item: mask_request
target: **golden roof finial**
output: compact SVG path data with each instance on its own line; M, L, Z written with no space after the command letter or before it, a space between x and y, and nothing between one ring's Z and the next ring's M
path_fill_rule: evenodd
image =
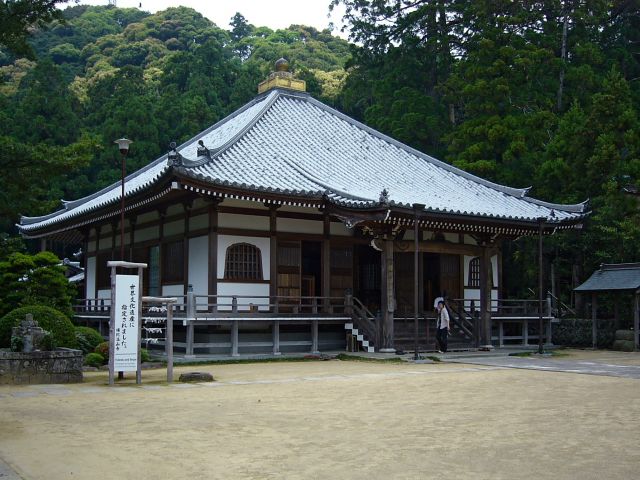
M299 91L306 91L306 82L303 80L293 78L293 74L289 70L289 63L285 58L281 58L275 62L275 71L271 73L267 79L258 85L258 92L259 94L275 88L282 88Z

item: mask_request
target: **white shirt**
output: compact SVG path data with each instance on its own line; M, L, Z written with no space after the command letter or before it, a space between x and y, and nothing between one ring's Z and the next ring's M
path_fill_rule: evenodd
M446 307L443 306L439 313L439 329L449 328L449 326L450 318Z

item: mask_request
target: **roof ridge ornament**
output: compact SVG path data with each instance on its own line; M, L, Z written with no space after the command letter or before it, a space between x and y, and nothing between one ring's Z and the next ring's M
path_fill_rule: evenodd
M387 189L385 187L380 194L379 199L379 203L382 205L389 205L390 201L389 193Z
M184 165L184 157L177 152L177 145L175 141L173 141L169 144L170 150L167 155L168 161L168 166L173 166L180 167Z
M198 139L197 156L198 158L204 156L208 158L209 159L211 159L211 152L204 144L203 140L201 138L199 141Z
M276 88L281 88L305 92L306 90L306 82L303 80L295 79L293 75L289 70L289 63L285 58L280 58L275 63L275 71L272 71L266 80L262 82L258 85L258 93L260 94Z

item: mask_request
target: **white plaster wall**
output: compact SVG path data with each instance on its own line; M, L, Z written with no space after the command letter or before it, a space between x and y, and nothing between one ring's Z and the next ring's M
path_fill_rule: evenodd
M113 243L111 233L107 236L103 235L99 238L98 243L98 250L111 249Z
M85 275L85 286L86 284L85 298L96 298L96 290L95 292L96 284L96 257L92 256L87 258L87 263Z
M263 280L270 280L270 239L266 237L250 237L230 235L218 235L218 242L217 275L217 279L224 279L225 256L227 248L231 245L237 243L248 243L256 246L261 250L262 264ZM233 283L233 285L238 285L237 283Z
M201 197L199 197L195 199L192 205L192 208L195 209L207 206L208 205L207 201L203 198Z
M193 231L201 229L208 228L208 217L207 213L202 215L198 215L190 218L189 221L189 231Z
M293 232L298 233L321 234L323 233L323 222L319 221L299 219L283 218L277 218L277 232Z
M143 242L150 240L157 240L159 236L159 229L158 225L153 227L149 227L144 229L136 230L134 233L134 237L135 243Z
M110 301L111 295L111 290L109 289L104 289L102 290L98 290L96 298L101 299L109 299Z
M177 297L177 304L184 304L184 294L185 294L183 285L163 285L161 290L162 292L162 296Z
M183 234L184 232L184 220L177 220L179 221L170 222L164 225L163 230L164 236L169 236Z
M286 205L282 205L279 209L278 211L288 212L309 213L317 213L320 211L316 208L313 208L296 206Z
M184 206L180 203L168 206L166 214L169 216L181 214L185 213L184 212Z
M231 304L233 298L221 298L221 296L248 296L251 298L238 298L238 311L249 311L249 304L260 305L266 306L257 308L261 311L268 310L269 297L269 284L263 283L254 283L218 282L217 290L218 298L218 302ZM230 306L217 308L221 311L228 311L233 308Z
M265 216L247 215L220 213L218 219L219 227L226 228L233 228L269 231L270 227L270 222L269 217Z
M345 226L342 222L330 222L330 234L333 236L354 236L354 229L350 229Z
M495 255L491 257L492 268L493 284L494 287L498 287L498 277L499 279L498 270L498 257L499 256ZM472 259L477 257L464 255L464 274L463 285L467 285L469 276L469 265Z
M188 281L193 287L193 290L196 295L208 295L208 236L202 236L189 239Z
M454 233L444 233L444 237L446 241L453 243L458 243L459 238L458 234Z
M137 223L140 224L147 222L153 221L158 219L158 212L153 211L155 212L149 212L141 214L137 217Z
M480 296L480 289L475 289L465 288L464 293L465 305L465 309L469 309L471 306L470 300L475 300L475 307L478 311L480 304L479 305ZM497 311L497 303L493 302L498 300L498 290L494 288L491 293L492 303L492 311Z
M260 202L254 202L245 200L231 199L225 198L222 204L226 207L233 207L252 208L257 209L268 210L268 208L264 206L264 204Z
M466 244L473 245L477 245L477 241L471 236L466 234L464 236L464 243Z

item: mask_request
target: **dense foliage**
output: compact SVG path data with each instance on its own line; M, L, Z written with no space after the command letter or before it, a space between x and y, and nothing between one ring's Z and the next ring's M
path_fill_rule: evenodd
M29 305L42 305L54 308L71 318L73 314L71 303L77 294L75 286L71 285L65 276L66 267L60 265L60 261L53 253L46 251L33 255L17 252L9 254L5 259L0 260L0 316L16 308Z
M61 198L74 199L88 194L120 178L120 156L112 141L125 135L135 140L127 161L127 171L133 171L166 152L171 141L181 142L227 115L254 97L257 86L273 68L274 61L284 55L309 84L314 94L330 101L337 96L349 52L348 43L330 34L300 25L277 31L251 25L239 13L231 21L231 31L220 28L193 10L185 7L170 8L152 15L141 10L80 6L69 7L45 29L36 29L30 41L36 60L25 59L0 38L0 181L3 186L0 196L0 230L11 231L20 214L37 215L49 212L57 207Z
M78 346L78 348L82 350L85 355L89 353L94 351L97 346L104 341L103 337L98 331L93 328L84 326L75 326L75 334Z
M547 0L543 1L373 0L333 0L332 5L344 4L351 38L359 43L339 100L344 111L420 149L445 159L454 165L500 183L518 187L532 186L531 195L551 202L575 204L589 199L594 212L581 235L573 233L558 235L546 242L545 261L553 262L559 285L567 296L571 286L603 262L636 261L640 237L640 218L636 192L640 183L640 81L640 4L632 0L605 1ZM507 247L505 277L513 294L535 285L536 266L535 244L524 240Z
M531 195L551 202L574 203L589 200L594 212L583 231L558 234L546 242L545 259L567 301L570 287L603 262L635 261L640 240L640 210L637 203L640 177L640 6L633 0L462 1L458 0L327 0L346 7L346 26L355 44L350 45L327 32L297 25L277 31L252 25L238 12L225 31L187 7L171 8L153 15L134 9L76 6L65 9L61 18L35 30L29 42L36 56L23 59L18 48L0 51L0 177L3 183L1 229L8 233L20 213L41 214L50 211L59 198L77 198L118 179L118 154L111 141L124 135L135 140L127 165L130 172L164 152L171 141L181 142L248 101L277 58L286 56L314 96L410 145L481 176L516 187L532 186ZM536 244L525 239L506 245L505 280L513 295L536 285ZM12 46L0 36L0 45Z
M27 314L32 314L34 318L42 329L51 333L53 338L53 345L56 347L77 348L77 343L74 326L73 324L65 314L53 308L46 306L32 305L15 309L0 318L0 347L6 348L10 346L12 328L19 325L25 319Z

